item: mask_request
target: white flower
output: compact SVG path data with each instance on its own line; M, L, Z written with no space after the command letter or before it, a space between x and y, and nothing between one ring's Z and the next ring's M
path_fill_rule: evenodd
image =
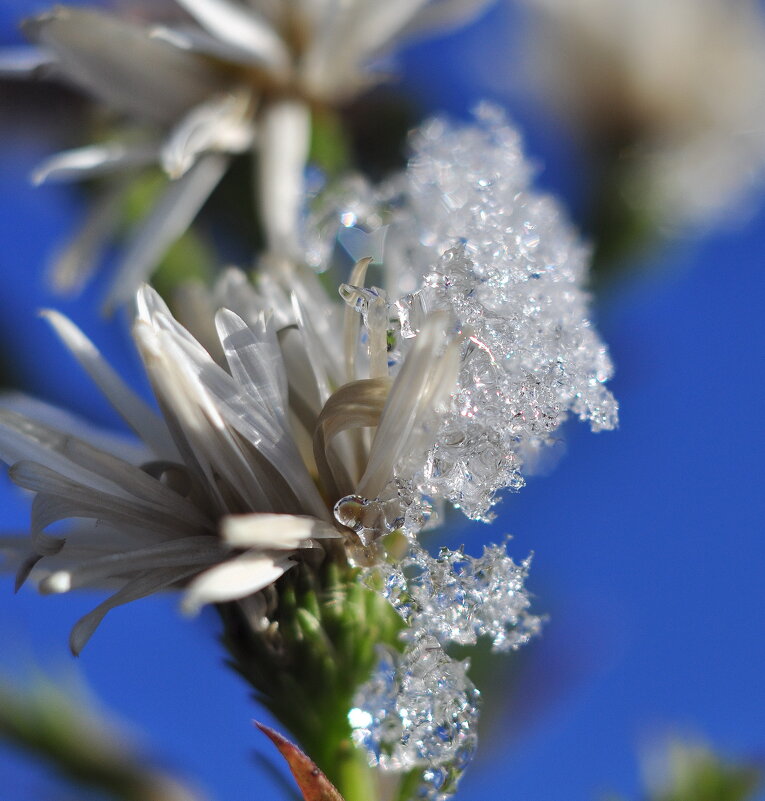
M728 212L737 213L762 175L765 161L765 26L760 6L750 1L704 0L523 0L532 12L535 25L526 37L531 74L546 97L575 122L597 148L610 137L621 137L623 164L634 164L631 192L666 224L702 222Z
M376 541L393 527L378 516L365 539L336 520L332 507L347 494L353 494L344 521L361 505L387 490L440 402L448 398L456 367L456 343L443 343L450 322L445 314L434 314L422 330L395 380L381 375L366 379L357 368L345 375L331 357L337 349L331 326L341 305L327 302L321 330L313 327L300 298L314 297L316 307L325 311L312 286L295 276L291 280L295 293L276 297L275 315L263 310L270 302L246 284L241 273L228 280L250 312L250 325L230 309L222 308L214 318L225 369L174 318L155 292L146 286L138 293L134 337L163 416L159 417L126 387L90 342L69 320L52 311L45 315L65 344L146 446L151 458L138 466L82 438L67 434L37 419L8 410L0 410L0 453L16 483L34 493L30 542L8 541L6 547L17 555L20 582L34 569L43 592L63 592L82 587L118 587L117 592L79 622L71 634L72 651L79 652L109 608L164 589L185 586L184 608L192 612L203 604L245 598L271 584L298 560L344 559L374 560ZM62 538L44 532L51 523L68 518L79 520ZM354 311L346 330L355 347L360 331ZM295 323L286 329L274 322L282 313ZM370 439L362 429L376 427L379 435Z
M83 179L105 174L124 173L159 162L172 182L132 235L120 266L107 304L124 303L158 263L167 249L187 228L225 172L230 155L253 149L257 156L258 193L269 250L295 256L298 212L303 202L303 174L310 142L310 106L342 103L381 77L371 65L404 38L454 26L479 13L489 0L377 0L282 2L221 0L177 0L198 24L145 27L96 10L64 6L25 22L25 32L40 48L33 52L10 52L0 65L5 74L54 74L79 86L115 110L146 126L140 136L130 129L113 141L62 153L50 159L35 172L35 181ZM62 254L54 270L54 281L64 289L80 286L93 264L93 254L115 229L124 185L112 182L96 204L80 232Z

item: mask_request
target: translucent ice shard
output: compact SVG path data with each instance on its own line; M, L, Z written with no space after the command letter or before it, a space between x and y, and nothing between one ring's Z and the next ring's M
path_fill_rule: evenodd
M423 783L416 797L433 801L447 798L454 790L460 775L472 758L477 745L478 692L465 673L469 664L452 659L444 652L436 637L417 632L402 654L381 651L381 659L373 678L359 690L349 717L355 742L366 749L373 763L387 769L405 771L414 768L423 768Z
M570 414L589 422L594 431L615 427L618 405L604 385L613 372L609 357L589 318L586 284L588 253L555 201L531 189L532 171L521 150L520 137L495 107L483 106L476 112L477 124L454 127L439 119L424 125L413 137L413 156L407 170L376 189L358 181L330 195L331 200L314 215L312 238L327 243L334 231L349 222L372 234L387 224L384 263L378 280L387 300L389 343L388 361L394 373L430 312L447 309L464 338L458 382L449 409L443 413L438 437L415 478L421 493L459 506L470 517L488 520L498 490L523 486L524 465L540 461L536 454L558 440L558 428Z

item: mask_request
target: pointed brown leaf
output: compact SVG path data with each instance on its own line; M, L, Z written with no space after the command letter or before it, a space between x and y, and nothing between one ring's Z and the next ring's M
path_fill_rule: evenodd
M344 801L341 795L314 762L299 748L276 731L256 721L255 725L271 740L286 760L295 779L306 801Z

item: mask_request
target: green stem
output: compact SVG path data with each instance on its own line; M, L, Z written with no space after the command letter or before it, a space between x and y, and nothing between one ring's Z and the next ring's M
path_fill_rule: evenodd
M337 757L337 788L346 801L380 801L379 788L374 776L374 769L369 766L365 755L358 749L354 748L350 741L344 741L338 750Z

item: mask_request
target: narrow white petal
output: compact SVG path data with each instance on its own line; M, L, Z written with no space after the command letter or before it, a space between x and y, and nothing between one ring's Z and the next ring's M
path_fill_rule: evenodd
M263 315L255 326L249 326L237 315L227 309L220 309L215 318L218 335L233 377L245 390L249 392L264 410L268 412L274 421L284 421L288 388L286 371L273 326Z
M19 422L23 421L24 427L33 425L40 426L48 431L53 430L61 437L80 440L98 449L116 456L132 465L138 465L150 461L154 456L153 452L141 441L129 434L118 434L93 427L90 423L69 412L35 398L14 392L0 395L0 425L4 425L8 422L1 415L6 411L15 413ZM10 460L11 463L27 456L20 456Z
M285 44L271 26L251 8L246 9L225 0L176 0L211 33L223 41L254 54L278 71L285 72L289 62L289 56Z
M78 362L126 422L136 433L158 456L177 460L177 451L164 423L156 413L127 386L101 355L95 346L74 323L56 311L48 310L42 312L42 316L47 320Z
M304 176L310 141L310 111L305 103L295 100L286 100L267 104L259 119L258 136L258 198L267 242L271 251L278 254L292 255L298 248L299 223L301 208L304 201Z
M177 27L170 28L160 25L151 29L150 33L151 37L168 43L180 49L204 56L210 56L220 61L252 66L257 67L266 67L270 66L268 59L263 53L237 46L229 42L225 42L198 28L186 27L181 28Z
M164 537L171 538L200 534L209 529L205 523L187 522L159 504L104 491L76 482L57 472L37 463L24 461L14 464L8 474L16 484L37 493L32 506L32 531L41 531L55 521L70 518L84 518L104 520L117 524L124 522L130 525L139 525Z
M23 28L29 38L55 54L57 70L76 83L118 110L163 122L171 121L210 94L222 88L222 75L207 62L164 42L153 40L143 28L100 11L58 5L53 11L25 21Z
M394 476L394 468L399 459L408 451L408 442L415 432L418 418L436 400L435 391L442 389L445 378L438 358L448 327L448 314L437 311L427 319L393 384L371 447L368 464L356 491L364 497L376 498ZM455 361L449 360L449 366L453 365ZM455 376L449 376L453 382Z
M217 96L191 109L173 129L162 149L161 160L163 168L171 179L177 179L183 176L203 153L210 151L216 152L241 153L252 144L253 132L250 118L251 100L248 91Z
M235 558L209 569L192 581L187 589L182 602L182 610L187 614L192 615L198 612L201 607L207 604L234 600L248 596L265 588L275 581L294 564L289 558L279 557L275 558L264 554L247 552Z
M298 550L308 539L338 538L342 535L329 523L310 516L267 514L251 514L225 517L221 525L221 534L225 542L233 547Z
M117 577L126 577L145 570L157 570L182 567L199 569L220 562L225 556L225 551L213 536L200 536L160 543L148 547L134 549L83 560L74 567L55 571L40 581L39 590L43 594L62 593L85 587L100 588L110 579Z
M228 161L223 155L209 154L202 158L180 179L171 183L159 200L149 212L131 238L106 305L112 307L130 300L139 284L147 278L170 246L184 233L224 174Z
M71 238L60 247L48 269L46 279L56 293L78 293L96 269L103 252L114 236L121 222L126 186L126 182L119 180L109 182L108 186L95 197L90 205L84 220L75 231Z
M139 599L168 588L184 580L198 572L198 568L193 569L183 568L171 568L163 570L150 571L130 581L121 589L81 619L74 627L70 635L69 645L72 652L75 656L79 654L107 613L112 609L120 605Z
M47 159L34 170L31 176L32 181L36 186L46 182L60 182L82 180L119 170L143 166L155 161L158 154L158 147L151 143L134 145L118 142L94 145L61 152Z
M420 36L447 31L470 23L481 15L491 5L497 0L433 0L421 9L402 30L402 36Z

